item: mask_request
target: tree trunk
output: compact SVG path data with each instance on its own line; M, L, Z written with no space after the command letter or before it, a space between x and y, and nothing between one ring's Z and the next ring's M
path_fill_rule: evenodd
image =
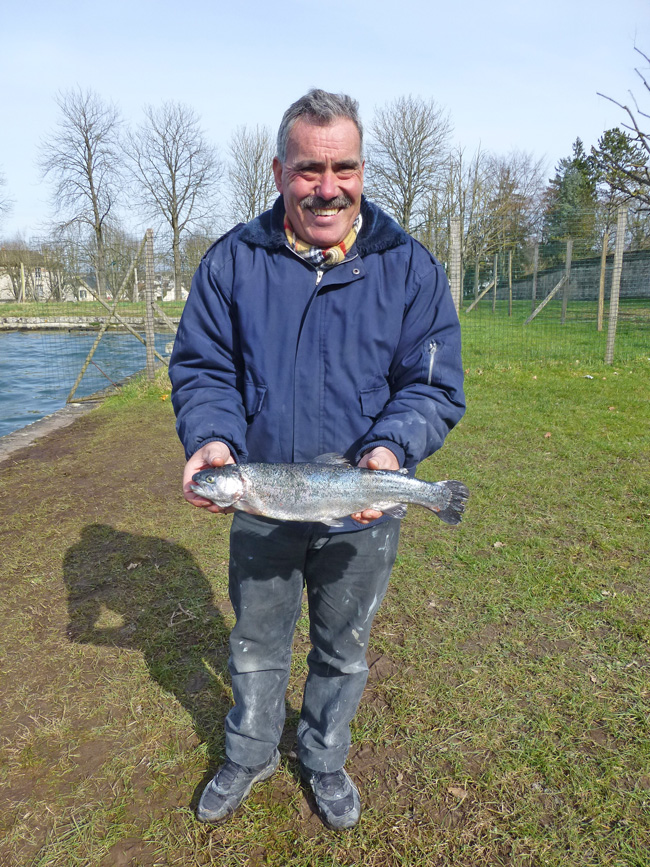
M173 256L174 278L174 300L178 302L182 300L181 287L181 263L180 240L180 233L177 227L174 225L173 232Z

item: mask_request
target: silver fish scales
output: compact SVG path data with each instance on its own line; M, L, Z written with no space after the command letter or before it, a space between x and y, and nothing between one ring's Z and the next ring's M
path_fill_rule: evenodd
M276 464L262 463L238 464L201 470L193 476L192 491L224 508L229 507L280 520L320 522L332 526L342 526L342 518L367 509L374 509L396 517L404 517L407 503L422 506L436 513L440 519L449 524L459 524L469 492L465 485L457 480L448 480L432 483L409 477L405 470L395 471L375 470L353 467L338 455L323 455L309 463Z

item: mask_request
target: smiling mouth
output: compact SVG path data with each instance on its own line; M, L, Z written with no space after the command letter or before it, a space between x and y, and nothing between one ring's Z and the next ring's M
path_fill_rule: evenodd
M336 208L324 209L318 209L314 208L309 210L316 216L335 216L339 213L341 209Z

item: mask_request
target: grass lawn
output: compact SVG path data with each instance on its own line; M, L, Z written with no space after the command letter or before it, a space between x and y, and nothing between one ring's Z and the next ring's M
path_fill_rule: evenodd
M567 307L565 324L562 323L562 301L559 297L552 300L534 320L525 324L531 313L531 301L514 300L511 316L507 299L499 299L493 313L491 299L484 298L472 312L465 313L472 299L466 299L459 315L462 329L465 363L480 365L487 363L498 364L538 361L593 363L602 363L605 357L608 335L608 304L605 305L602 331L597 330L597 303L589 301L572 301ZM614 361L623 364L650 356L650 299L621 299L614 344Z
M0 316L29 318L34 317L97 317L102 321L107 315L107 309L97 301L71 302L66 302L46 301L48 302L7 302L0 305ZM119 316L138 316L143 317L145 313L144 297L140 302L121 301L117 303L116 311ZM178 317L182 312L184 302L165 302L161 306L170 317ZM111 308L113 301L107 301Z
M202 788L223 758L223 719L231 700L227 670L227 635L233 621L226 576L229 519L194 510L182 501L179 482L183 461L164 380L151 389L130 384L119 397L0 464L0 543L3 559L0 611L0 864L36 867L195 865L306 867L388 867L408 865L615 867L650 865L650 431L650 362L641 358L627 366L572 363L484 367L472 356L467 375L468 412L443 449L419 468L423 479L462 478L472 491L465 519L457 529L445 526L424 510L409 508L391 587L372 629L369 683L354 725L349 770L361 787L365 814L353 832L330 833L313 814L298 780L293 748L308 646L306 617L298 624L280 771L257 788L233 821L213 829L196 823L192 812Z

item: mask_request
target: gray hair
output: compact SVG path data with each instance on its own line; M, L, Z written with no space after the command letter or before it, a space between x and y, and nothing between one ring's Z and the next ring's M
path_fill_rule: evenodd
M277 134L277 149L276 156L282 164L286 161L287 147L289 137L291 130L298 119L303 118L308 122L317 125L327 126L340 117L353 121L357 128L360 139L360 155L363 151L363 129L359 114L358 102L348 95L330 93L320 89L312 88L309 92L291 105L284 114Z

